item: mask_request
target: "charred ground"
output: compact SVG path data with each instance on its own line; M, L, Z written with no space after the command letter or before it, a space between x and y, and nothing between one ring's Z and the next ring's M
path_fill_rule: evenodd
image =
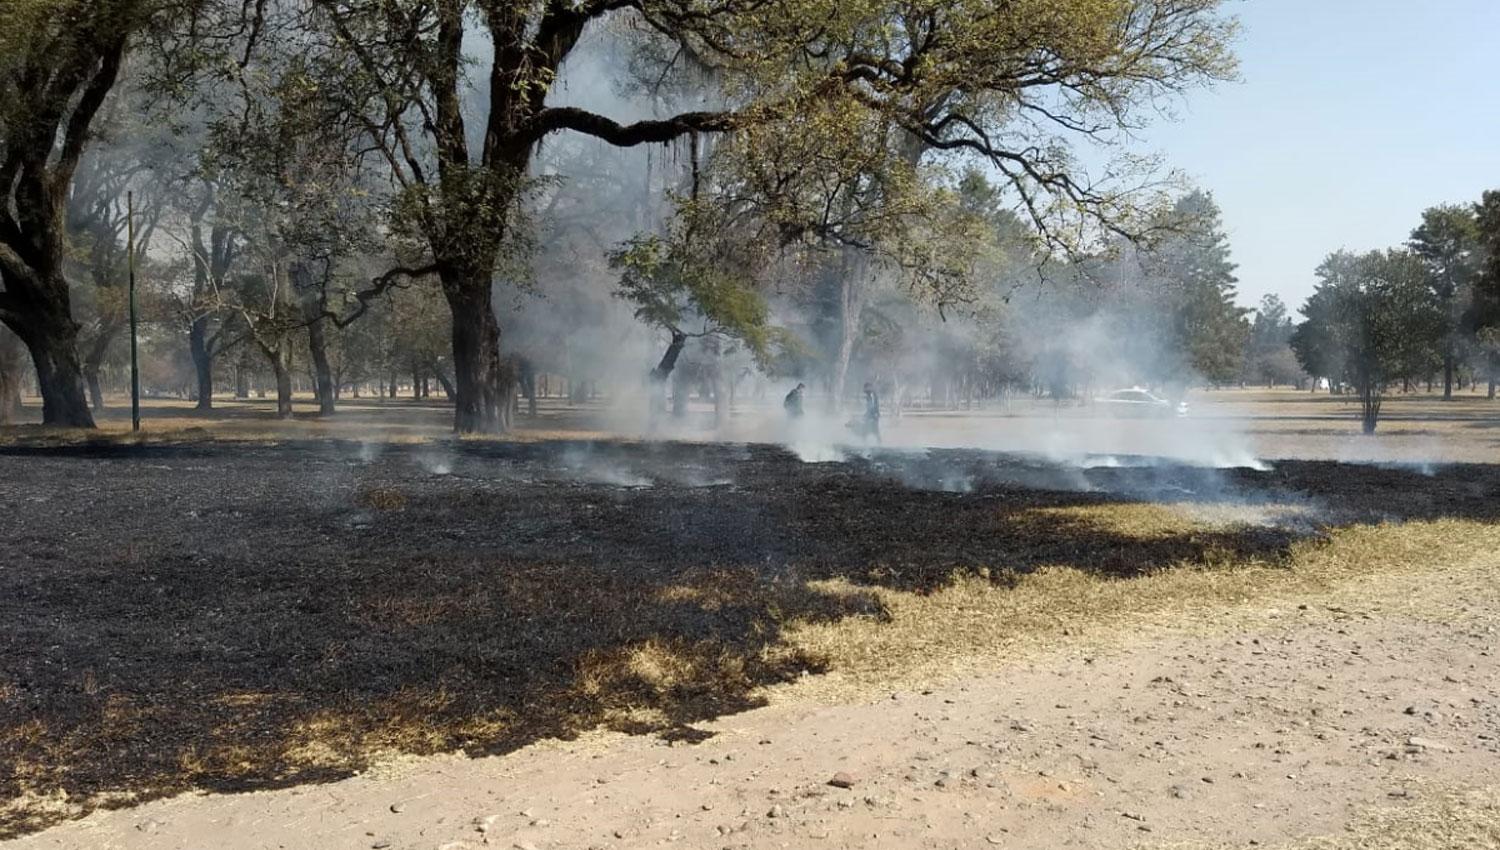
M759 445L594 442L389 444L305 440L271 445L11 446L0 454L0 765L0 836L42 827L65 811L195 788L237 790L333 779L363 768L378 752L505 751L544 736L569 736L600 725L693 738L694 721L758 704L760 687L825 669L829 659L783 639L789 626L887 617L880 590L929 595L958 580L984 580L1002 588L1039 567L1063 567L1122 581L1170 570L1286 565L1294 546L1312 545L1331 529L1360 524L1453 518L1493 522L1500 513L1500 465L1454 465L1435 470L1295 461L1258 470L1214 470L1115 457L1085 469L1023 456L968 451L876 452L831 463L804 463L779 448ZM1149 503L1211 514L1211 521L1122 530L1109 511Z

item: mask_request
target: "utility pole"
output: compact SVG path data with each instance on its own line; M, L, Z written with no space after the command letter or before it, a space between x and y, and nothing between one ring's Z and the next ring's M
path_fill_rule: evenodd
M127 192L127 240L131 373L132 415L132 432L140 431L140 388L138 362L138 336L136 290L136 266L134 231L133 200L133 192Z

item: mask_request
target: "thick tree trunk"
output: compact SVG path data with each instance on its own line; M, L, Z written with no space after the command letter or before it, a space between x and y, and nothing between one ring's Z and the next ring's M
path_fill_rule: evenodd
M327 346L325 320L320 318L310 322L308 326L308 334L309 350L313 366L315 392L318 400L320 416L334 415L336 408L336 386L327 353Z
M213 405L213 361L208 342L209 319L205 316L192 319L189 326L189 352L195 371L197 390L196 411L210 411Z
M43 403L43 424L65 427L94 428L95 424L88 402L77 346L78 326L70 317L54 315L31 322L15 330L31 354Z
M454 430L459 433L497 433L503 430L500 351L500 330L493 310L489 264L484 264L481 271L461 272L449 270L441 274L444 291L452 313L453 357L456 396Z
M293 415L291 370L283 363L272 364L276 374L277 392L277 417L282 418L289 418Z
M292 378L286 339L279 339L274 346L259 342L261 348L274 373L277 393L277 418L289 418L293 415L292 396Z

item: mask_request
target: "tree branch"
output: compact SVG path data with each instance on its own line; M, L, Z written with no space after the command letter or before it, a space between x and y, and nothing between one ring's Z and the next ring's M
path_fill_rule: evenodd
M352 312L344 316L325 309L306 324L328 318L340 329L348 326L367 312L371 302L386 292L403 284L405 280L423 277L438 273L439 265L435 262L419 267L396 267L373 279L369 288L354 293L357 304Z
M607 117L577 107L552 107L541 111L532 123L529 140L534 143L550 133L560 130L570 130L598 138L618 147L628 147L641 144L667 142L694 132L721 132L734 129L744 116L734 112L687 112L665 119L645 120L623 125Z

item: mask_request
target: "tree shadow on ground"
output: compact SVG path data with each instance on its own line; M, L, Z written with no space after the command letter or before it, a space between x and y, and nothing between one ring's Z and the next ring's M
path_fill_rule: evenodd
M1411 469L1289 462L1267 472L1202 470L1165 466L1089 470L1051 469L1040 461L970 452L883 454L844 463L805 464L771 447L574 443L370 448L352 443L302 443L276 447L132 446L0 450L0 562L0 801L65 792L90 807L196 789L238 791L338 779L364 767L378 752L498 754L548 736L566 738L600 726L694 741L697 721L757 706L760 687L824 670L825 662L783 640L788 626L887 616L876 588L931 594L963 576L986 576L1000 587L1039 567L1062 566L1120 581L1172 568L1279 564L1312 528L1263 523L1126 527L1114 514L1145 499L1224 505L1338 504L1340 523L1454 517L1496 520L1500 467L1466 466L1430 475ZM42 806L0 806L0 837L42 828L58 816ZM935 481L968 490L915 489Z

